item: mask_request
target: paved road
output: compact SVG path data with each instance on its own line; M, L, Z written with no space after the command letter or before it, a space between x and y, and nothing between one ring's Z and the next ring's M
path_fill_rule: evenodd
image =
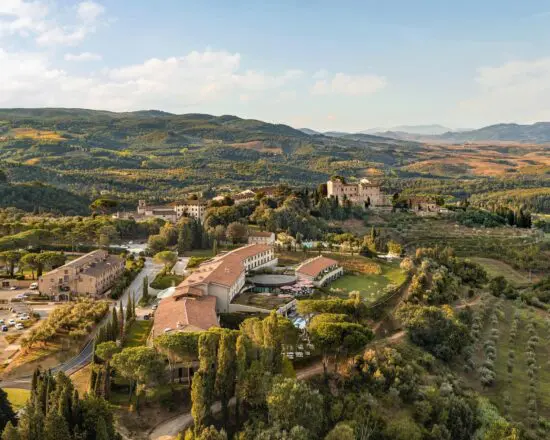
M121 298L124 306L127 301L128 295L133 294L137 302L142 297L143 277L148 276L151 281L157 273L162 269L162 265L154 264L150 258L147 258L144 268L123 294ZM51 369L53 372L62 371L69 375L73 373L91 362L93 351L93 337L87 343L78 355ZM30 382L33 376L26 376L15 379L11 379L6 381L0 381L0 388L19 388L28 389L30 386ZM103 321L96 327L96 331L110 319L111 315L107 314Z

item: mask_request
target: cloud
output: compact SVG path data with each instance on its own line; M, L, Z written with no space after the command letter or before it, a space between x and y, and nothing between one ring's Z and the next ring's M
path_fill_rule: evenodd
M76 61L80 62L93 61L100 61L102 58L101 54L97 54L89 52L81 52L83 53L75 54L69 53L65 54L64 59L67 61Z
M18 34L16 35L27 36L29 32L33 33L42 32L45 28L45 20L49 10L47 5L41 1L7 0L2 0L0 3L0 36L11 35Z
M377 75L349 75L342 73L337 73L331 78L327 77L327 73L323 71L316 72L317 78L321 74L327 78L317 80L311 89L311 93L315 95L325 95L334 94L350 96L356 96L372 94L382 89L386 86L387 82L385 78Z
M279 92L301 76L301 71L288 70L278 74L268 74L253 70L243 71L240 66L241 54L222 51L192 52L184 56L161 59L154 58L138 64L103 70L95 74L77 76L51 66L51 58L42 53L11 53L0 50L0 107L19 106L49 106L102 108L117 111L133 110L147 108L159 108L176 112L183 111L187 106L205 102L216 102L227 97L244 100L262 98L266 92L273 90Z
M550 56L533 60L517 60L508 62L499 66L478 68L475 80L477 87L477 95L459 103L457 111L470 120L477 119L483 121L501 121L534 122L548 117L548 103L550 99Z
M95 23L100 16L104 14L105 8L101 5L95 2L91 1L85 1L80 3L77 7L77 15L80 20L84 22L91 23Z
M105 13L105 8L98 3L91 1L80 2L72 12L73 18L72 23L59 23L49 5L56 3L46 0L37 0L33 1L23 0L0 0L0 37L16 35L25 38L33 37L39 46L66 45L75 45L81 42L90 34L96 31L100 17Z

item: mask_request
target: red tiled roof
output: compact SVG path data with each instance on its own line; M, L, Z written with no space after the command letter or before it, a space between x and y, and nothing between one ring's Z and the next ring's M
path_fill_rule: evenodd
M297 273L303 274L308 276L315 277L324 270L339 263L337 261L323 256L319 256L305 262L299 266L296 270Z
M169 331L203 331L213 327L219 327L215 309L216 301L216 296L205 296L200 298L192 298L184 297L180 298L172 297L166 298L161 301L155 313L153 330L154 332L154 337L164 334L166 329L172 329Z
M269 245L259 244L251 244L218 256L210 260L203 263L194 271L181 283L177 286L176 291L185 292L186 286L198 286L202 284L214 283L230 287L237 281L244 269L243 261L248 258L273 248Z

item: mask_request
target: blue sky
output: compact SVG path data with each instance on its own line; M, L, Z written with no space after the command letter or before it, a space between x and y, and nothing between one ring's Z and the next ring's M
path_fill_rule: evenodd
M35 107L48 106L83 107L121 111L154 108L179 113L196 112L218 114L230 114L322 130L360 130L406 124L442 124L453 128L476 127L499 122L529 123L550 118L550 3L542 1L404 1L297 1L86 0L0 0L0 107Z

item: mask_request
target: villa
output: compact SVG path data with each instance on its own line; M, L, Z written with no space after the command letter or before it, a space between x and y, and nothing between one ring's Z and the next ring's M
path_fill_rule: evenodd
M245 277L251 270L277 266L277 260L272 246L263 244L250 244L220 255L199 265L186 279L175 288L171 296L161 301L155 314L155 321L153 329L154 336L173 331L196 331L205 330L218 325L217 314L231 311L231 300L245 288Z
M296 268L296 274L299 279L310 281L317 287L321 287L343 275L343 268L339 265L337 261L323 256L317 256L317 257L307 260Z
M88 295L99 296L112 287L115 282L123 272L125 267L125 263L123 258L108 254L107 250L95 250L72 261L43 275L39 278L38 285L39 292L44 295L49 295L58 300L68 297L69 293L75 295Z
M207 208L207 202L203 200L194 200L190 199L182 202L176 202L166 205L148 205L145 200L139 200L137 210L137 218L160 218L174 223L184 216L191 217L202 222L205 220Z
M262 231L249 231L248 238L248 244L262 244L273 245L276 238L274 232Z

